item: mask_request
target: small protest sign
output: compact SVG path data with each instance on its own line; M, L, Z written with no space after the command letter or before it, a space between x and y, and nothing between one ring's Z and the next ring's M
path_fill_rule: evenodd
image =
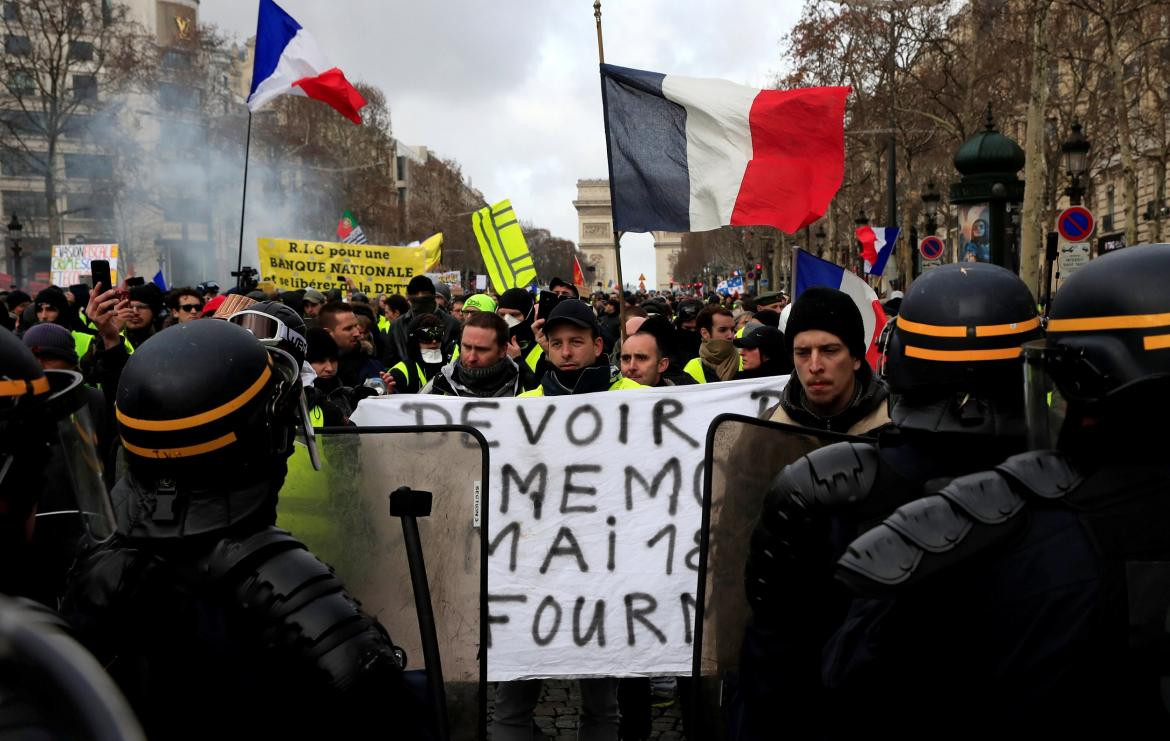
M117 244L68 244L68 245L52 245L50 267L51 284L63 287L88 282L91 276L90 263L94 260L108 260L110 265L111 276L116 284L118 277L118 255L119 249Z

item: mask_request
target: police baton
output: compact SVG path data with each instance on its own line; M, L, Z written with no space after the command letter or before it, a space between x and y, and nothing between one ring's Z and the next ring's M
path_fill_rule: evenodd
M433 496L431 492L414 490L404 486L393 491L389 497L390 516L401 518L403 533L415 602L428 685L434 710L434 724L437 737L443 741L449 741L446 695L428 580L418 526L418 518L431 515Z

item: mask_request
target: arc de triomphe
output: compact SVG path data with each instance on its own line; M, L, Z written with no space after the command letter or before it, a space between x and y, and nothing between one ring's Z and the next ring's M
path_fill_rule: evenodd
M613 235L609 183L608 179L579 179L577 183L577 199L572 203L577 210L579 223L578 244L586 259L586 280L592 290L596 290L599 281L603 287L608 287L611 280L616 281L616 266L613 242ZM682 233L654 231L656 286L648 286L667 291L673 278L672 271L673 258L681 249ZM623 275L625 283L637 286L638 275L627 270ZM588 273L588 266L594 267L596 272Z

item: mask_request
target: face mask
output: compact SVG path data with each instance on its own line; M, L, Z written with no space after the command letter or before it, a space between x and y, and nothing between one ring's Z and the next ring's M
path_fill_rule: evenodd
M437 304L435 297L431 296L423 296L409 299L414 315L428 314L432 314L436 312Z
M434 348L436 349L425 349L421 350L421 356L424 363L431 364L442 363L442 353L440 349Z
M518 326L522 323L522 320L518 318L513 315L504 315L503 318L508 328L512 329Z

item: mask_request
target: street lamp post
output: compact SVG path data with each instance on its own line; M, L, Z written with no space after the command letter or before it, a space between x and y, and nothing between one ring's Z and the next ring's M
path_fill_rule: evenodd
M827 235L823 223L818 223L818 225L814 235L816 242L817 253L818 257L824 257L825 242Z
M937 219L938 208L941 200L941 194L938 190L936 184L932 181L928 182L926 191L922 194L921 199L923 204L925 221L925 229L928 235L934 235L938 228Z
M1064 192L1070 198L1070 205L1080 205L1086 190L1080 180L1087 172L1087 156L1091 146L1091 142L1083 136L1081 123L1074 121L1070 127L1072 132L1070 138L1061 144L1061 150L1067 174L1070 179L1070 184Z
M20 288L23 284L23 280L21 259L22 249L20 242L23 225L19 220L17 214L14 212L11 220L7 226L9 238L12 240L11 251L13 262L13 288Z

